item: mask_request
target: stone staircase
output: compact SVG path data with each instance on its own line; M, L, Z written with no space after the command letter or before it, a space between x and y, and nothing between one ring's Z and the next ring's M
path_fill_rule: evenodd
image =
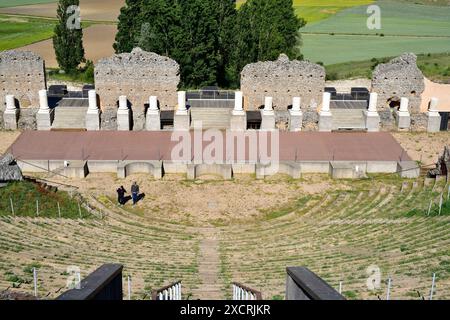
M195 108L191 108L191 126L193 126L195 121L202 121L202 125L203 129L211 129L209 128L218 129L226 129L229 127L232 108L197 108L193 107Z
M330 109L333 116L333 121L332 130L347 130L351 129L358 130L366 130L364 115L362 109Z
M87 107L56 107L55 109L54 120L52 126L52 130L85 130L86 128L85 120L86 118Z

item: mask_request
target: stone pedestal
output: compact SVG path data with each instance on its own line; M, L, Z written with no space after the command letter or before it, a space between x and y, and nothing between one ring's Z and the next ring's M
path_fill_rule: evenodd
M266 112L264 111L261 112L262 117L261 128L262 131L270 131L275 130L276 124L275 114L264 113Z
M401 100L400 108L399 110L395 112L396 124L399 130L400 129L410 129L411 125L411 118L410 113L408 108L409 102L410 101L406 98L402 97Z
M19 110L16 108L15 103L15 97L12 95L8 95L5 97L6 103L6 108L3 115L4 124L4 128L7 130L17 130L18 128L18 122Z
M117 130L122 131L130 131L131 117L130 111L128 107L128 101L126 96L120 96L119 99L119 108L117 112Z
M236 114L233 112L230 119L230 130L233 131L245 131L247 128L247 120L246 113L244 112L241 113L243 114Z
M86 129L89 131L99 131L100 129L100 111L97 104L97 98L96 91L94 90L90 90L88 94L89 98L89 105L88 110L86 114Z
M161 129L161 123L160 112L158 111L149 111L148 113L147 111L146 122L146 130L149 131L160 131Z
M147 112L146 119L146 130L149 131L160 131L161 129L161 121L160 112L158 108L158 100L156 96L151 96L149 100L149 108Z
M411 120L410 113L408 112L395 111L396 127L397 125L398 129L409 129L411 125Z
M289 130L292 132L302 131L303 118L303 114L298 112L295 112L291 110L289 114Z
M188 111L184 112L186 113L175 113L174 118L174 131L189 131L190 129L190 115Z
M89 131L99 131L100 129L100 111L98 110L88 110L86 114L86 129Z
M373 113L369 111L365 111L364 113L366 126L368 132L379 132L380 130L380 122L381 120L379 115L377 112Z
M51 129L52 124L54 116L54 111L53 109L49 109L45 110L46 109L41 109L36 113L37 130L42 131L50 131Z
M319 114L319 131L322 132L330 132L332 131L333 121L332 112L331 114L330 108L331 94L327 92L324 92L323 97L322 106L321 110Z
M440 131L441 121L441 117L438 111L438 104L439 102L437 98L432 98L430 104L429 110L428 113L428 117L427 132L434 133L434 132L438 132Z

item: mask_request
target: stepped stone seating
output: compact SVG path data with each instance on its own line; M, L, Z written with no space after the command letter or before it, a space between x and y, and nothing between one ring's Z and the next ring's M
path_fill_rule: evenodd
M332 130L349 129L356 129L365 130L366 128L363 110L359 109L333 109L332 112L333 117L332 124Z
M190 108L191 114L191 126L193 127L195 123L201 121L203 129L225 129L229 128L232 108L207 108L202 107L198 108Z

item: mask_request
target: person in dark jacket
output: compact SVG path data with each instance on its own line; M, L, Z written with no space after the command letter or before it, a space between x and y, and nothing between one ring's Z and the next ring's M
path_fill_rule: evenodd
M120 205L124 205L125 201L125 197L124 196L126 192L127 194L127 192L123 186L122 186L116 190L118 195L118 201Z
M132 195L133 205L134 205L138 202L139 192L139 187L137 183L138 182L133 182L132 186L131 187L131 191Z

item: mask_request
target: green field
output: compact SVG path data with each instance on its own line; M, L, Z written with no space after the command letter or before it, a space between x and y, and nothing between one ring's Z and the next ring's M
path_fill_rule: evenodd
M56 0L0 0L0 8L5 7L9 7L27 5L31 5L36 4L47 3L56 2Z
M390 60L390 57L379 59L374 59L362 61L340 63L326 66L327 76L328 80L333 80L357 78L371 78L373 69L378 63L384 63ZM434 54L418 55L418 66L427 78L433 81L438 82L450 83L450 53L442 53L438 54Z
M361 61L376 58L399 55L404 52L425 53L433 53L450 52L450 6L443 7L435 6L427 6L410 3L400 3L396 1L378 1L377 4L381 7L382 30L369 30L366 25L367 17L366 6L351 8L343 11L325 20L310 24L301 29L303 41L302 50L306 59L316 62L322 62L327 65L351 61Z
M14 17L4 15L0 15L0 51L21 47L29 44L47 39L52 37L55 24L52 20L36 18Z

